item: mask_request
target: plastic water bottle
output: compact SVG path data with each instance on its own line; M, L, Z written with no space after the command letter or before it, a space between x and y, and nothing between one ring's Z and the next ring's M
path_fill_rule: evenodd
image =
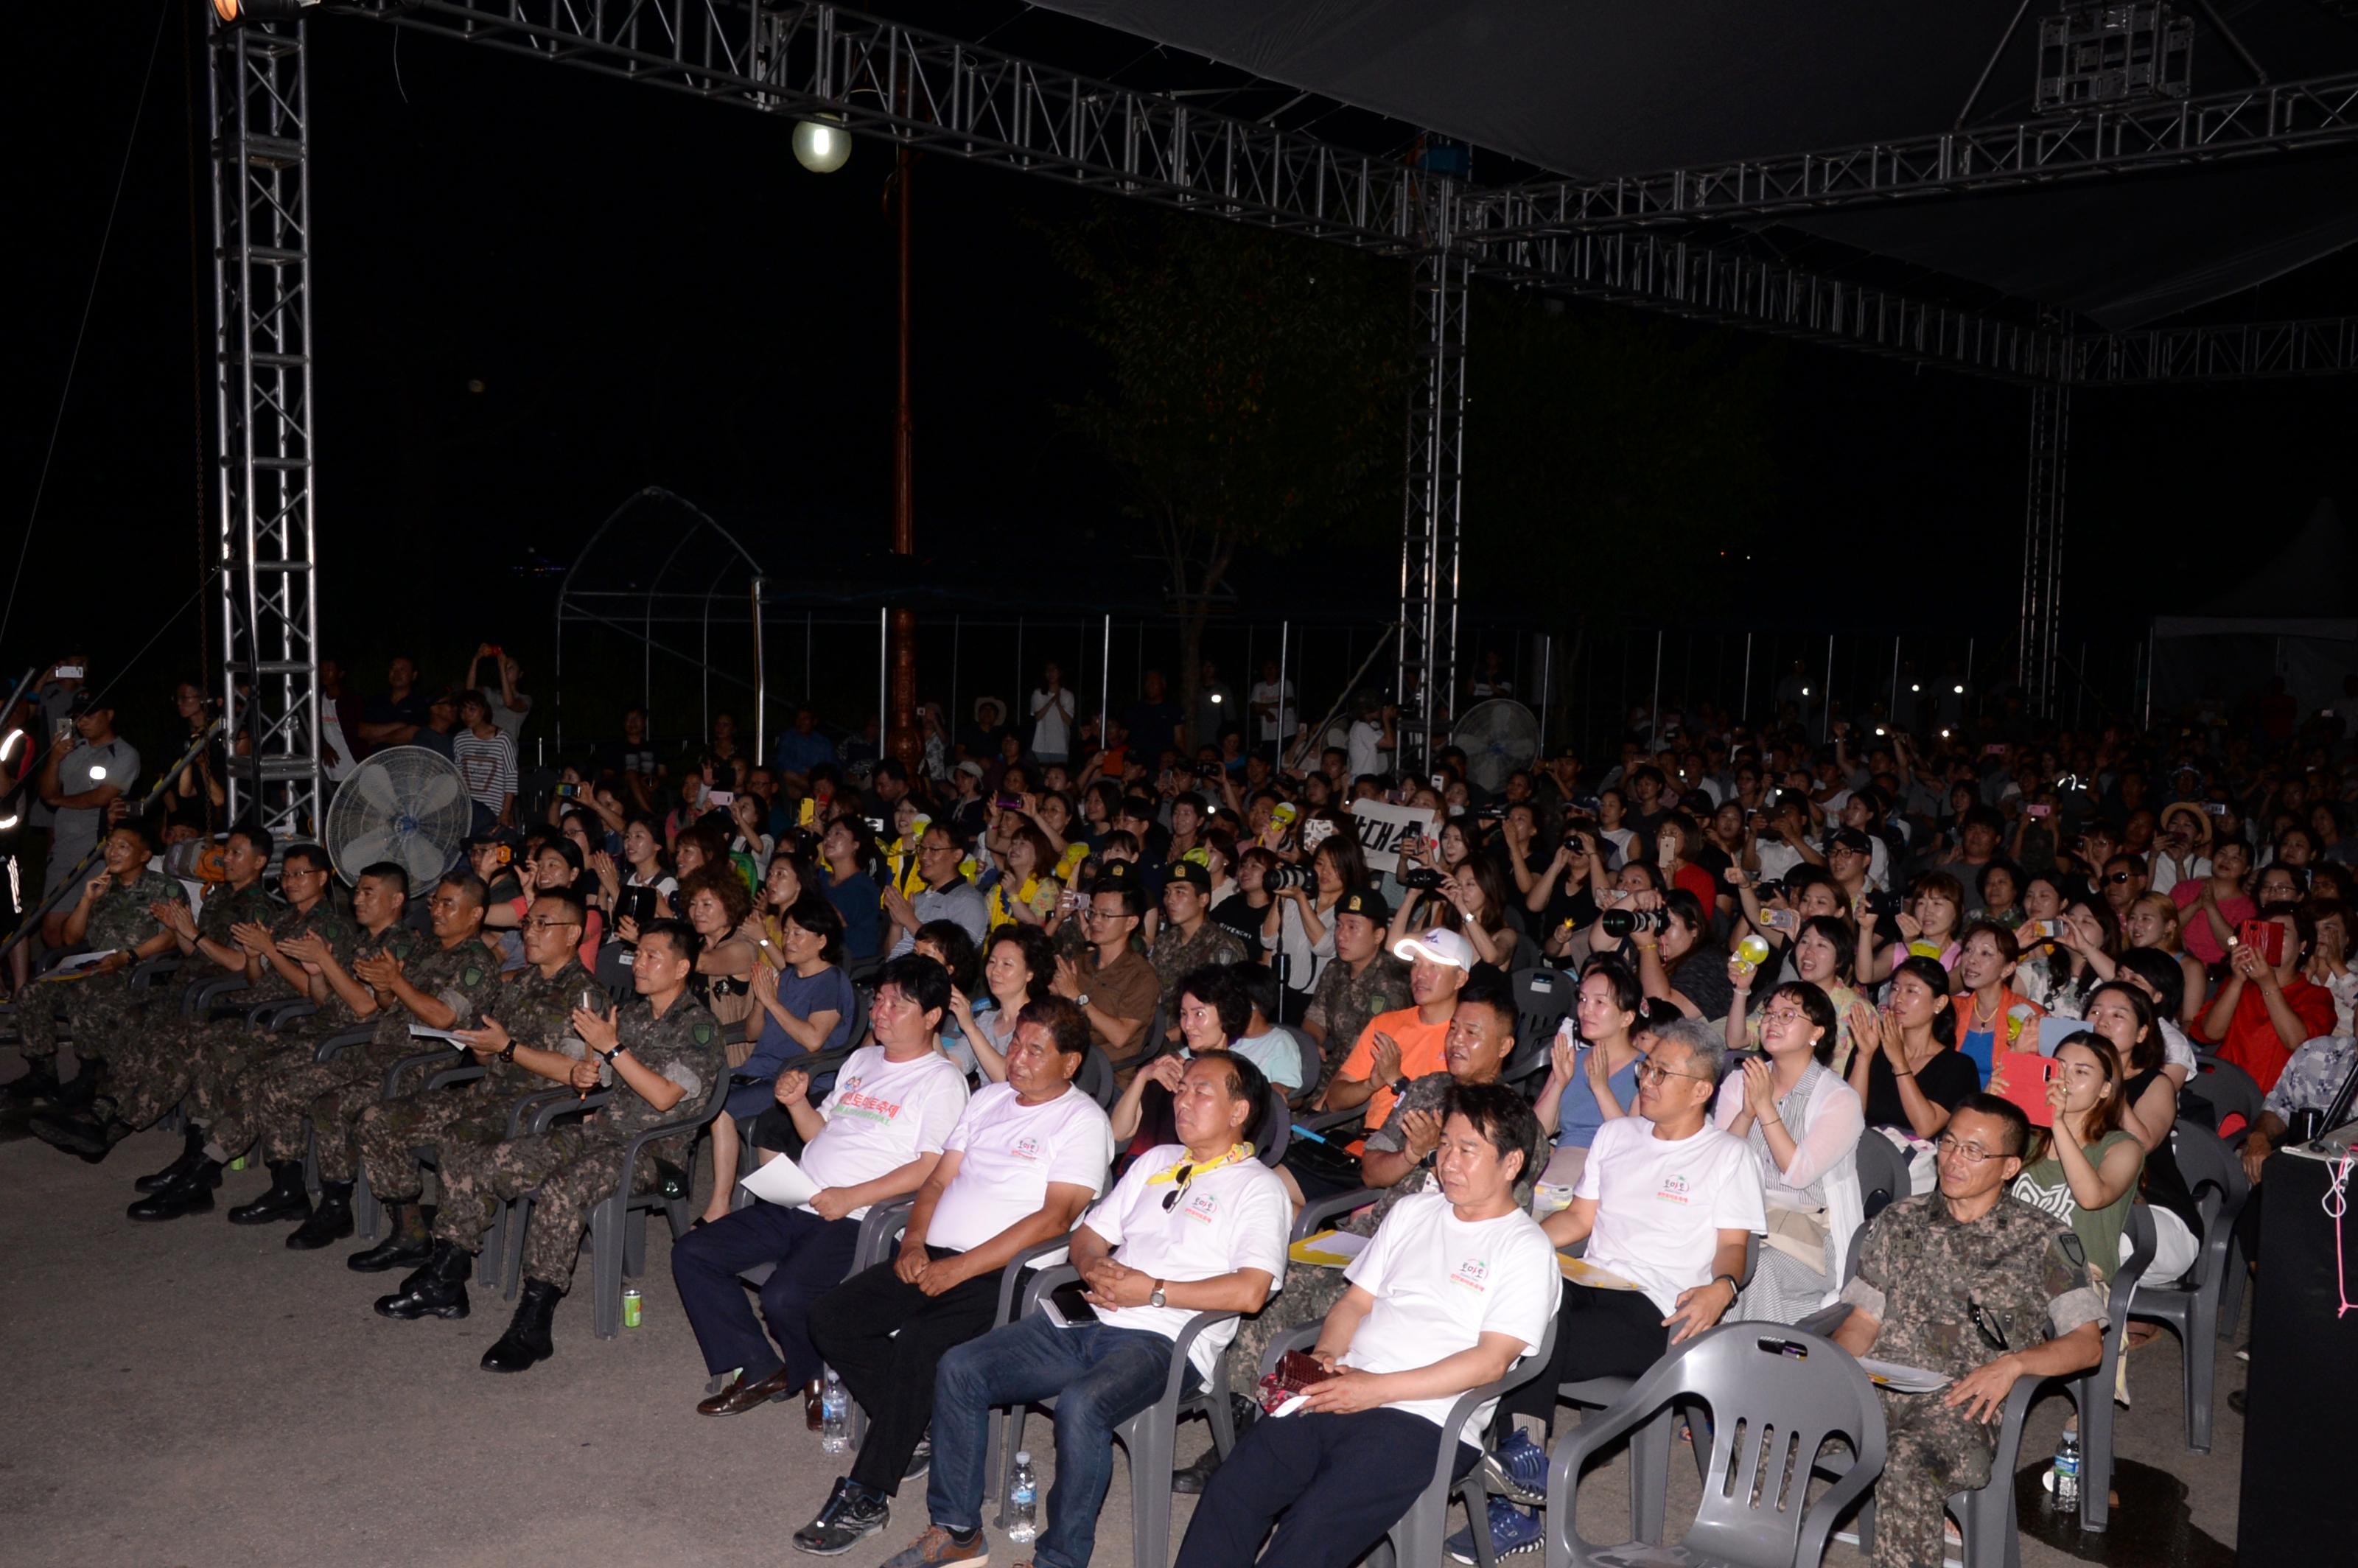
M850 1446L848 1394L837 1372L830 1367L826 1372L822 1394L821 1447L825 1453L840 1454L847 1452Z
M1021 1544L1032 1541L1037 1534L1037 1507L1038 1483L1032 1454L1025 1449L1016 1454L1016 1466L1009 1499L1005 1533L1011 1541Z
M2061 1433L2053 1460L2052 1504L2056 1511L2076 1514L2080 1507L2081 1452L2079 1435L2076 1429L2067 1427Z

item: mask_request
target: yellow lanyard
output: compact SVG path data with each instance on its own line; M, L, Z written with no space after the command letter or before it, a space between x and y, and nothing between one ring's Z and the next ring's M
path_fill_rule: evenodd
M1183 1188L1193 1180L1226 1166L1251 1159L1255 1153L1255 1147L1249 1141L1234 1144L1225 1155L1206 1163L1197 1164L1189 1159L1147 1178L1147 1187L1174 1183Z

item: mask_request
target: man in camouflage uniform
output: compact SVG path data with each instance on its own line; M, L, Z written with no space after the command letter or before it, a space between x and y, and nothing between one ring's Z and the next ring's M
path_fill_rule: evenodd
M1146 1042L1148 1052L1159 1051L1180 1038L1177 1016L1177 989L1182 978L1204 967L1230 965L1243 961L1244 949L1234 935L1208 919L1211 882L1208 869L1199 861L1183 859L1172 865L1161 897L1166 920L1155 937L1149 957L1160 984L1160 1011L1167 1028L1164 1040Z
M1322 1094L1374 1016L1409 1004L1409 967L1383 949L1391 913L1379 892L1347 892L1336 909L1333 927L1336 954L1322 974L1303 1017L1303 1032L1319 1044L1321 1058L1315 1090Z
M181 993L227 975L250 976L252 954L235 939L234 929L243 925L272 925L285 906L263 883L276 840L266 829L243 826L227 834L222 857L225 883L208 892L200 909L191 914L183 907L176 914L157 913L172 927L182 963L180 990L170 997L172 1017L178 1017Z
M223 1110L222 1074L285 1047L285 1043L254 1030L243 1017L212 1022L168 1024L151 1015L119 1053L111 1090L112 1104L81 1129L92 1149L102 1149L157 1119L187 1101L193 1140ZM297 845L283 859L282 881L291 899L271 925L242 924L232 933L249 956L254 984L236 995L248 1004L308 996L314 979L276 948L277 939L316 930L341 947L349 947L351 926L327 896L331 872L327 852L317 845ZM130 1218L146 1221L166 1220L209 1210L230 1153L207 1138L192 1162L186 1153L171 1166L139 1184L147 1194L125 1210Z
M466 1278L500 1203L531 1194L534 1201L524 1254L525 1287L510 1328L481 1359L486 1370L519 1373L554 1353L549 1330L555 1304L569 1285L590 1209L625 1182L643 1186L655 1180L654 1152L643 1148L629 1161L637 1136L660 1124L689 1119L719 1101L709 1091L726 1077L720 1028L708 1011L686 993L701 942L687 923L665 919L643 929L633 972L636 1000L609 1018L577 1010L571 1030L602 1061L579 1060L505 1042L500 1054L533 1072L585 1091L609 1084L611 1101L589 1119L543 1133L485 1145L458 1144L446 1147L433 1257L374 1310L395 1319L467 1316Z
M1360 1162L1365 1186L1380 1190L1381 1196L1335 1228L1370 1238L1400 1200L1434 1186L1433 1157L1440 1143L1444 1104L1453 1086L1495 1083L1514 1045L1517 1019L1511 990L1503 981L1474 980L1460 992L1444 1046L1447 1071L1419 1076L1399 1095L1383 1123L1367 1133ZM1293 1328L1321 1321L1350 1288L1342 1268L1309 1267L1291 1270L1283 1291L1273 1295L1260 1312L1242 1319L1227 1351L1229 1389L1242 1394L1257 1388L1260 1359L1272 1341ZM1208 1449L1196 1462L1174 1473L1174 1490L1196 1494L1221 1462L1216 1449ZM1529 1208L1535 1173L1545 1164L1538 1151L1528 1151L1514 1189L1517 1204ZM1259 1412L1249 1399L1239 1403L1237 1413L1247 1425Z
M103 847L104 871L88 881L63 922L67 940L110 955L90 968L72 972L80 978L38 982L19 1000L16 1015L22 1051L33 1069L25 1082L36 1078L56 1091L57 1008L62 1000L65 1022L81 1065L76 1082L90 1084L93 1107L104 1108L117 1089L123 1064L114 1061L135 1034L140 998L130 988L130 970L137 961L169 951L173 938L153 911L156 905L186 907L186 896L178 881L146 867L152 849L143 827L128 820L112 830ZM80 1133L87 1119L61 1108L31 1121L32 1131L50 1142L100 1161L117 1139L93 1142ZM107 1064L105 1087L100 1087L100 1064Z
M1887 1423L1887 1458L1876 1487L1877 1519L1872 1559L1880 1568L1940 1568L1946 1498L1989 1482L1995 1427L2017 1379L2070 1376L2099 1363L2107 1303L2100 1281L2069 1227L2006 1195L2030 1140L2028 1123L2018 1107L1996 1097L1976 1093L1960 1102L1938 1142L1938 1186L1934 1192L1893 1203L1866 1229L1857 1273L1841 1297L1853 1309L1831 1336L1848 1351L1945 1375L1953 1380L1944 1391L1929 1394L1880 1393Z
M370 1104L362 1113L353 1136L361 1167L373 1191L396 1217L386 1242L350 1260L360 1272L416 1265L433 1252L420 1205L423 1184L416 1150L433 1148L438 1168L448 1173L449 1152L459 1144L493 1145L505 1137L512 1108L518 1098L565 1079L529 1065L538 1055L579 1062L584 1051L571 1032L570 1014L588 1000L602 1007L605 994L576 957L587 917L581 901L567 891L539 893L521 925L526 967L473 993L480 1027L458 1029L486 1076L462 1086L430 1092L421 1087L401 1098ZM512 1043L527 1055L520 1058L507 1050Z
M406 958L420 938L402 923L408 886L406 870L395 862L378 862L362 871L352 893L352 929L341 942L331 931L308 930L276 939L276 950L313 980L319 1011L288 1022L268 1041L278 1047L231 1056L200 1077L196 1098L205 1112L211 1143L234 1157L258 1142L274 1175L273 1188L255 1202L229 1212L232 1222L248 1224L294 1217L305 1223L287 1241L290 1248L308 1250L352 1233L350 1174L323 1179L320 1208L313 1212L302 1180L307 1119L312 1102L352 1077L362 1054L341 1052L325 1062L316 1059L321 1043L373 1017L380 1010L376 993L353 973L356 968L388 952ZM349 1145L340 1139L338 1170L349 1167Z

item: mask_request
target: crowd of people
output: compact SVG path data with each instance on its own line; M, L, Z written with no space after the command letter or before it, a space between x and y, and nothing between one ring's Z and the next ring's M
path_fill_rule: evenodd
M2134 1205L2154 1219L2153 1284L2194 1268L2203 1218L2171 1156L2198 1071L2248 1074L2266 1106L2239 1149L2253 1180L2305 1109L2324 1108L2352 1070L2354 752L2341 719L2056 731L1996 702L1913 735L1884 716L1750 724L1707 708L1636 723L1613 756L1548 755L1483 789L1454 749L1403 774L1397 713L1364 700L1342 745L1278 750L1293 694L1276 675L1183 714L1156 674L1103 735L1049 665L1018 723L993 702L957 734L932 708L921 757L877 756L871 729L833 743L806 707L763 758L723 714L693 751L665 755L641 712L529 792L516 770L519 669L487 643L455 692L425 693L412 660L393 662L384 699L332 698L337 762L443 736L478 807L465 862L426 887L389 862L340 879L322 849L229 824L196 892L156 860L168 839L195 837L221 764L201 750L144 816L139 766L73 654L29 698L51 743L21 771L49 812L48 868L101 859L23 947L94 958L13 987L24 1074L0 1091L42 1139L92 1161L178 1110L185 1144L127 1210L145 1222L210 1211L228 1162L258 1157L273 1184L226 1217L318 1250L352 1236L358 1182L387 1209L388 1234L347 1266L400 1277L380 1314L465 1316L477 1256L508 1200L531 1198L515 1316L483 1365L518 1372L546 1357L592 1206L621 1184L707 1194L671 1261L718 1418L784 1400L818 1424L832 1374L868 1420L856 1456L795 1546L831 1554L886 1528L903 1486L924 1475L927 1521L895 1566L980 1561L990 1411L1053 1398L1056 1461L1036 1563L1087 1563L1117 1427L1174 1387L1230 1392L1236 1440L1172 1476L1200 1498L1180 1563L1355 1563L1410 1504L1447 1444L1497 1495L1449 1552L1538 1552L1559 1387L1639 1374L1725 1319L1792 1323L1843 1308L1836 1344L1947 1376L1942 1395L1884 1397L1890 1440L1873 1556L1889 1566L1940 1561L1945 1495L1988 1479L1990 1417L2017 1379L2093 1367ZM1339 1269L1288 1257L1297 1215L1320 1202L1353 1243ZM1261 1363L1290 1333L1316 1330L1287 1411L1266 1413ZM1078 1279L1039 1314L1002 1317L1010 1271L1064 1263ZM1371 866L1359 802L1425 811L1432 825ZM817 1190L791 1206L738 1193L740 1172L787 1156ZM425 1032L480 1073L385 1084ZM1445 1412L1546 1348L1547 1365L1452 1433ZM863 1217L908 1205L887 1256L857 1269ZM1866 1192L1859 1148L1886 1140L1909 1190ZM1532 976L1553 976L1561 1028L1531 1028Z

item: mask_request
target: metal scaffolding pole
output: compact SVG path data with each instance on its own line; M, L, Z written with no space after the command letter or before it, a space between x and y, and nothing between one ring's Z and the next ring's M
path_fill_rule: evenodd
M229 744L228 820L254 822L285 838L316 833L320 808L309 260L308 89L301 23L220 25L209 22L215 272L216 499L220 540L225 732L251 742L247 755Z
M2031 399L2020 628L2017 647L2017 676L2032 713L2052 717L2057 696L2063 534L2068 462L2069 389L2060 384L2035 387Z
M1395 767L1407 775L1425 774L1440 725L1455 692L1458 568L1468 297L1466 264L1450 243L1456 194L1450 181L1436 177L1418 197L1425 211L1427 248L1414 261L1414 302L1422 333L1421 374L1412 382L1410 397L1396 700L1400 709Z

